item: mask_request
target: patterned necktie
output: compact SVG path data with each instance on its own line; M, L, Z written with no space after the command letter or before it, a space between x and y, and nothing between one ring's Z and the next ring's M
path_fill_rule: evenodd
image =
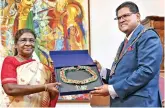
M124 52L124 50L128 42L128 39L125 39L123 47L121 52L119 58L121 58Z

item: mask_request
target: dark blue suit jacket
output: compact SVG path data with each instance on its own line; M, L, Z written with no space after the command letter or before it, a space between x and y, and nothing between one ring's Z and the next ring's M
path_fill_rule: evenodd
M131 44L136 38L140 32L144 29L144 25L139 25L134 32L131 37L125 49L125 54L120 58L119 59L119 55L123 46L123 41L121 44L114 62L113 63L112 67L115 67L114 72L114 73L109 79L108 84L113 85L114 89L118 95L119 97L114 98L116 99L111 99L110 103L112 107L149 107L149 106L153 107L157 107L161 106L161 102L159 92L159 86L158 82L159 78L160 65L162 61L162 55L163 55L161 42L158 35L157 34L154 30L148 30L143 33L140 38L136 40L136 42L131 45Z

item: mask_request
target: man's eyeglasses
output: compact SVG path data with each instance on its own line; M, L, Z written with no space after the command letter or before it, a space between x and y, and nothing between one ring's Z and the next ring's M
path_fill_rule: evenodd
M135 13L128 13L126 14L125 14L119 17L114 18L114 20L120 20L122 17L122 19L126 19L127 18L133 14Z
M26 38L23 38L18 40L21 44L25 44L27 41L32 44L36 43L35 42L35 39L30 38L28 39Z

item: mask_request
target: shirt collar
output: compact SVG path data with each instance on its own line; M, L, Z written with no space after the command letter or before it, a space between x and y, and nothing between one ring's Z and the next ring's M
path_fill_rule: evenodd
M132 31L128 37L125 37L125 39L129 40L136 29L137 29L140 24L138 24L136 28Z

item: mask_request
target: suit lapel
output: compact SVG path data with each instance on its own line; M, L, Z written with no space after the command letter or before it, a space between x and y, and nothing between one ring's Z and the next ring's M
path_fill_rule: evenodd
M124 44L124 41L122 42L119 48L116 56L114 65L112 66L110 76L113 74L118 64L123 57L127 51L128 47L130 47L130 46L132 43L143 29L144 29L144 26L143 25L139 25L134 32L128 42L123 52L124 52L119 59L119 56L120 54Z
M115 59L115 61L118 61L120 56L120 54L124 45L124 40L120 45L120 46L117 52Z
M113 74L119 60L120 54L124 45L124 40L120 45L117 52L116 56L111 68L110 76Z
M125 48L123 52L124 52L120 58L119 57L119 62L121 60L124 55L127 51L128 47L130 47L130 46L135 39L136 39L139 34L144 28L144 26L140 25L139 25L132 35L128 42L128 43Z
M144 28L144 26L143 25L139 25L132 35L128 42L127 49L128 47L136 38L139 34Z

